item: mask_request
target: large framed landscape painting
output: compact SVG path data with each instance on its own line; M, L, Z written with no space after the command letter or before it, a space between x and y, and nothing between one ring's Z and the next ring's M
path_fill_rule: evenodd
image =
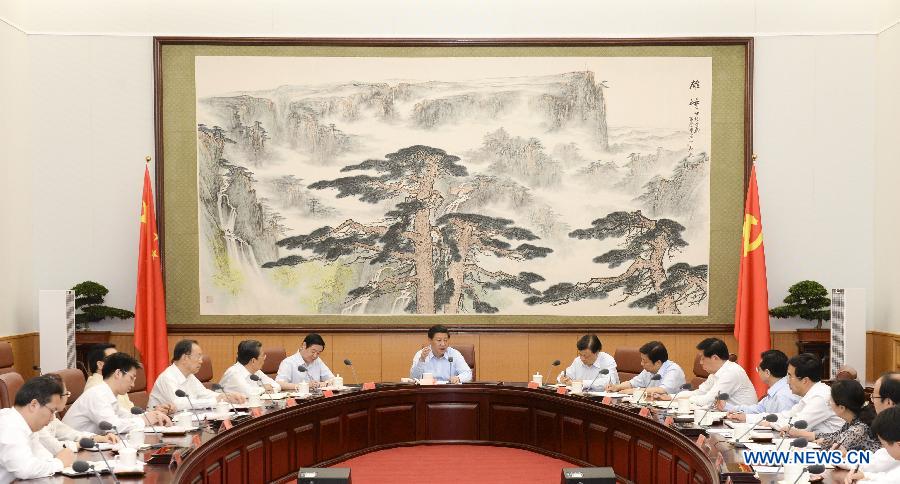
M445 323L476 328L544 328L605 325L725 325L733 321L745 181L751 150L752 39L595 40L591 39L435 40L156 38L157 178L169 323L369 328Z

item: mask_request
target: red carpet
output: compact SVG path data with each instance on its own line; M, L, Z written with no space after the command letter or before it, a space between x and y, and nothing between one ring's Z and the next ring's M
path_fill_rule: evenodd
M559 484L562 467L578 467L574 464L525 450L501 447L464 445L420 445L409 447L400 447L371 453L339 463L333 467L350 467L352 483L359 484L451 484L512 483Z

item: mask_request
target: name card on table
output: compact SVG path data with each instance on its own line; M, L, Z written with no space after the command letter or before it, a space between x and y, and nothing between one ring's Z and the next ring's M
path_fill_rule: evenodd
M565 387L558 387L556 392L557 394L566 395L568 392L567 388Z
M331 390L327 390L323 391L323 396L326 397L333 397L334 395L333 391Z
M192 444L194 447L198 447L202 444L201 439L199 434L194 434L192 438Z
M363 390L374 390L376 387L374 382L367 382L363 384L362 389Z
M612 403L612 398L609 396L605 396L601 401L601 403L608 405L611 405Z
M295 398L288 398L286 401L285 407L292 407L297 405L297 402Z
M719 453L717 458L716 460L716 464L715 464L717 468L720 468L724 462L724 457L722 453Z
M649 417L650 415L650 411L649 407L644 407L639 411L639 415L643 417Z
M221 426L220 431L229 430L229 429L233 428L233 424L230 419L225 419L224 421L223 419Z
M540 386L536 383L538 382L531 381L529 382L528 383L528 388L531 389L538 389L539 387Z
M672 426L674 422L674 418L670 416L669 416L665 418L663 424L668 427Z
M701 434L697 437L696 441L696 445L702 447L705 442L706 438L706 436L707 435Z
M255 408L250 409L250 415L255 418L255 417L259 417L262 415L262 411L259 407L255 407Z

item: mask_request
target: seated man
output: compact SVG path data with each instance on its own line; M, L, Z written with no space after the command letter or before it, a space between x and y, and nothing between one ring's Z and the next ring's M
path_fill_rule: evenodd
M94 386L103 382L102 372L103 362L106 357L110 355L118 352L115 345L111 343L101 343L93 346L87 357L88 368L91 373L86 381L84 390L88 390ZM134 405L127 393L117 397L120 405L124 409L130 411ZM146 410L155 410L169 414L173 413L175 409L173 405L168 405L164 404L152 409Z
M297 353L286 358L280 363L276 377L276 381L285 390L297 390L299 382L308 381L310 388L326 385L335 376L319 356L325 349L325 341L319 334L311 333L306 336L302 342ZM302 365L306 371L301 372L297 369Z
M826 384L820 381L822 372L822 361L815 355L806 353L794 356L788 362L788 383L793 393L801 398L790 410L775 413L779 418L778 422L771 425L777 428L787 427L789 420L794 421L802 420L806 421L808 431L819 433L835 432L843 426L844 422L833 410L830 405L831 397L831 388ZM764 413L746 415L746 422L757 423L764 417Z
M692 403L699 406L707 406L716 402L717 396L723 393L728 395L728 402L737 405L749 405L757 403L756 391L745 371L742 367L729 360L729 352L726 343L718 338L707 338L699 343L696 347L698 351L701 366L709 373L708 379L695 390L681 394L689 396ZM656 394L655 397L664 400L672 399L670 394Z
M788 357L782 352L778 350L769 350L761 353L761 360L757 368L760 378L768 387L767 394L757 404L749 405L737 405L726 402L720 402L718 408L729 412L728 419L742 422L746 420L745 414L765 414L782 412L790 409L799 401L799 397L793 394L787 380Z
M679 365L673 361L668 359L668 353L666 348L660 341L652 341L641 346L639 350L643 371L627 382L607 385L606 390L615 392L622 391L629 394L634 388L645 388L648 393L677 393L685 383L685 374ZM655 381L651 380L654 375L660 375L660 379Z
M104 378L103 383L86 390L70 407L63 419L64 423L77 430L84 432L101 433L100 423L105 421L111 424L122 434L135 429L143 429L148 421L153 425L167 426L172 424L170 418L161 412L151 411L146 413L146 418L133 414L119 405L117 396L129 392L133 386L140 363L130 355L123 353L115 353L105 358L102 373Z
M56 415L52 421L38 432L38 437L42 445L52 454L56 454L63 450L63 442L68 441L78 442L83 438L91 438L96 442L100 442L117 443L119 440L116 434L111 431L105 435L99 435L89 432L82 432L75 429L62 422ZM43 376L52 379L61 385L63 389L61 407L64 408L71 393L66 389L65 384L61 377L57 374L51 373Z
M174 347L172 364L157 377L150 395L149 403L153 406L169 403L174 405L177 410L185 410L193 407L202 408L214 408L218 401L227 401L231 403L242 403L246 402L246 396L238 393L216 392L207 388L194 376L201 368L203 356L202 350L197 341L185 339L178 342ZM185 392L188 396L180 397L175 394L178 389Z
M895 406L900 402L900 372L893 371L882 374L875 382L871 399L874 408L877 414ZM896 468L900 470L900 463L891 456L883 446L873 454L871 460L868 464L861 464L859 470L867 474L872 473L884 473L892 470Z
M261 371L266 355L262 350L262 343L256 340L244 340L239 343L237 350L237 362L227 369L220 380L220 384L226 392L248 395L256 394L263 390L267 392L280 392L281 386ZM251 374L259 377L259 382L250 379Z
M883 483L890 483L895 484L900 482L900 407L895 405L878 413L871 427L872 433L876 435L880 441L883 449L893 462L887 470L879 472L861 470L847 476L845 482L849 483L859 480L864 482Z
M0 482L7 483L17 479L30 479L48 477L72 465L75 459L73 452L68 449L62 449L54 456L41 445L37 432L49 424L56 413L64 408L62 401L63 387L54 379L42 376L30 379L16 393L13 408L0 409Z
M472 382L472 373L461 353L455 349L449 346L450 335L448 329L442 325L435 325L428 329L429 344L417 352L414 356L410 372L410 378L417 379L422 379L425 373L431 373L436 381L443 381L451 383L461 383ZM452 363L449 358L453 359Z
M571 365L558 376L557 381L570 385L573 380L580 380L585 381L583 391L604 389L607 385L620 383L618 375L616 362L612 356L602 351L602 343L595 334L583 335L576 343L578 353ZM600 374L604 369L608 370L607 374Z

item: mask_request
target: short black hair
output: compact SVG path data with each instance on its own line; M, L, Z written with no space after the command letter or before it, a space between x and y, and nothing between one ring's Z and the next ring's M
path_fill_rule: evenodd
M729 360L729 351L725 342L721 339L712 337L702 340L696 347L697 350L703 351L703 355L708 358L714 356L718 356L721 360L725 361Z
M319 345L325 348L325 342L323 338L319 334L315 333L310 333L304 338L303 343L308 347L315 345Z
M106 379L113 375L118 369L124 374L134 369L142 367L140 363L132 356L126 353L119 352L108 356L104 360L104 365L102 371L103 378Z
M900 441L900 407L894 406L886 409L877 415L872 424L871 429L872 433L879 437L890 444Z
M244 340L239 343L237 350L237 362L243 365L248 364L253 358L260 358L262 343L257 340Z
M433 326L429 328L428 333L428 339L434 339L435 335L441 333L446 334L450 337L450 332L445 326L438 324Z
M92 346L87 357L88 368L91 375L97 372L97 363L105 358L105 351L110 348L116 348L116 345L112 343L99 343Z
M582 351L588 349L593 353L599 352L602 348L602 344L599 338L594 334L587 334L580 337L576 344L577 351Z
M835 404L843 406L853 413L858 419L867 425L871 425L875 415L873 405L869 405L867 399L863 386L856 380L835 380L831 386L831 398Z
M808 378L814 382L820 382L822 375L822 360L817 356L810 353L803 353L792 357L789 361L789 365L795 368L795 376L797 379Z
M58 395L61 397L64 391L63 386L60 381L46 375L32 378L25 382L15 395L14 401L14 405L18 407L23 407L29 405L34 399L42 406L48 404L54 395Z
M882 401L885 399L889 399L896 405L900 404L900 372L893 371L889 371L880 376L881 384L879 390L879 396L882 397Z
M758 367L763 370L768 370L773 377L782 378L787 375L788 359L786 354L779 350L768 350L761 353L761 359Z
M191 339L183 339L176 343L174 347L173 354L173 362L180 360L182 356L191 354L193 345L195 344L199 345L198 341Z
M661 362L665 362L669 359L666 347L660 341L651 341L640 347L639 352L645 355L652 363Z

